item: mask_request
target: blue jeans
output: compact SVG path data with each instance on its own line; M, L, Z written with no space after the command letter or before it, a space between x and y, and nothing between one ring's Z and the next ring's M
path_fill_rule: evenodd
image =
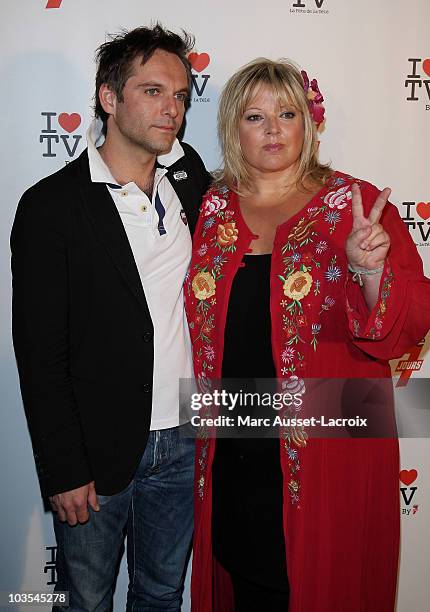
M105 612L112 609L113 587L125 533L127 534L127 554L129 581L126 610L130 612L147 612L165 610L180 610L186 565L192 537L193 515L194 440L181 435L181 427L151 431L145 451L135 476L125 490L112 496L98 496L100 512L90 510L89 522L71 527L54 516L54 526L57 542L57 576L56 591L70 591L70 602L68 612Z

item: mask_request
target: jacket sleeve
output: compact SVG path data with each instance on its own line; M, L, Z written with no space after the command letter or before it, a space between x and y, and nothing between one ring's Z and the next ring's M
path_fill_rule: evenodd
M430 280L424 276L422 262L415 245L395 206L388 202L381 218L381 224L390 236L391 244L384 268L380 283L378 299L373 309L369 312L358 283L352 282L352 275L349 274L345 289L346 293L346 307L350 330L354 344L370 356L386 360L399 357L425 336L430 327ZM365 213L367 214L380 191L368 183L362 190Z
M68 319L70 304L68 289L68 257L65 231L58 219L65 214L60 202L54 202L48 189L41 189L36 186L26 192L19 203L11 235L13 296L12 303L12 332L23 401L32 443L42 494L51 495L81 486L92 480L91 472L88 464L76 400L74 396L70 377L69 356L70 349Z

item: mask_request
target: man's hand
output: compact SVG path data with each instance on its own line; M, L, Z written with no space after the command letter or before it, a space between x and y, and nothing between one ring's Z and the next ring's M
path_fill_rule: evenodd
M356 184L352 184L352 217L353 223L351 232L346 241L346 253L349 264L355 269L367 269L372 270L383 266L390 246L390 237L379 222L383 210L391 192L387 187L379 194L367 218L364 215L360 187Z
M58 513L59 519L64 522L66 521L72 526L78 523L84 523L89 520L88 504L95 512L100 510L93 480L88 484L73 490L57 494L49 498L53 511Z

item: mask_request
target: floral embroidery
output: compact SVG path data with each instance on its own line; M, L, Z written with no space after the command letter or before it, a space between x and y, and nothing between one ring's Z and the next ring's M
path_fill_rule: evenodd
M394 274L390 270L388 265L388 270L386 274L383 279L381 288L380 293L380 297L377 310L375 316L374 325L369 331L366 335L374 339L380 337L380 330L382 329L384 316L385 316L387 308L387 300L391 293L391 287L394 280Z
M342 290L342 280L345 276L343 260L336 261L338 243L330 238L349 211L351 181L335 174L293 225L288 225L283 233L284 241L279 247L276 242L272 257L272 281L277 282L270 300L276 300L272 313L272 323L276 330L279 349L276 363L283 388L302 388L307 367L306 360L316 352L323 333L324 317L335 306L337 296ZM190 273L186 281L185 292L193 346L195 370L200 386L208 385L213 377L219 376L221 356L215 341L220 323L218 318L223 311L227 292L224 277L231 278L229 265L235 270L246 247L241 217L227 189L213 190L207 194L202 207L202 215ZM285 451L289 474L286 478L291 502L297 506L300 498L300 458L306 444L307 432L294 428L280 428L281 445ZM208 468L209 430L198 431L198 442L197 485L199 498L203 499L207 483L206 472ZM381 300L379 318L383 317L385 304ZM331 295L321 291L331 285Z
M344 178L335 176L327 182L326 190L319 195L320 205L308 207L306 216L300 218L298 222L288 233L287 240L282 248L284 275L277 275L282 284L282 294L290 300L283 299L279 301L282 314L282 331L285 335L285 346L280 355L282 376L291 376L286 380L297 379L295 372L304 371L306 366L304 353L297 349L303 345L311 345L313 353L317 351L319 338L322 331L322 324L318 318L332 308L336 302L330 295L326 295L319 308L315 308L307 298L312 289L313 296L318 296L321 292L322 281L338 284L344 274L343 268L337 261L332 245L315 231L320 218L330 225L329 234L333 234L342 219L342 211L350 204L351 196L350 184ZM281 433L290 471L290 479L288 486L292 503L299 503L300 482L299 473L300 468L299 454L306 445L307 434L303 429L291 428L284 428ZM321 269L321 257L325 258L328 262L323 273ZM294 353L293 344L297 347Z
M215 295L215 289L216 285L214 277L210 273L206 272L199 272L194 278L192 282L192 287L195 297L200 300L205 300Z
M291 242L295 241L299 243L299 246L302 246L310 241L311 241L312 232L314 224L317 223L317 219L310 221L303 217L293 229L288 236L288 241Z
M215 219L214 217L210 217L204 221L203 226L204 230L207 230L211 228L215 223Z
M202 211L204 216L208 216L212 214L217 214L221 211L225 209L227 205L227 201L213 193L206 198L202 206Z
M312 338L311 343L313 347L314 351L316 351L318 342L317 340L317 336L319 333L321 329L321 324L314 323L311 327L312 334Z
M336 263L336 256L334 256L331 260L328 268L325 274L326 279L330 282L338 282L342 276L342 272L340 268Z
M333 233L336 228L336 226L339 222L341 219L341 215L339 211L337 210L329 210L331 211L327 211L324 217L325 221L331 226L330 229L330 233Z
M325 240L321 240L316 246L316 250L315 248L317 254L321 254L325 251L327 250L328 246L326 241Z
M216 243L223 251L228 250L234 250L234 244L238 238L238 229L236 229L236 222L229 222L222 225L223 224L218 225L217 232L217 236Z
M197 252L199 256L203 257L207 252L208 250L208 245L205 243L203 243L200 247Z
M340 210L346 207L352 198L352 193L350 189L350 186L346 185L346 186L341 187L335 191L331 191L326 194L323 200L330 208L336 208Z
M200 260L195 261L185 283L185 294L188 300L193 295L198 302L194 306L193 316L187 311L194 348L194 359L199 389L204 392L211 390L212 382L207 373L212 373L217 359L217 352L214 346L213 333L215 326L215 315L217 282L223 277L222 269L228 262L228 255L235 252L236 248L234 244L239 236L234 219L234 211L227 209L229 203L228 198L219 197L229 191L223 190L218 192L210 191L204 200L201 210L203 215L201 237L202 243L196 249L196 253ZM199 428L197 435L198 439L198 460L197 491L199 499L203 501L206 482L207 459L209 446L209 429L206 425ZM219 248L222 252L214 253L213 248ZM213 416L209 406L207 416ZM222 222L217 224L217 219Z
M321 309L319 313L317 314L320 314L325 311L328 311L335 303L335 299L329 296L326 296L326 297L323 304L321 305Z
M215 351L213 347L211 346L205 346L204 349L205 356L207 360L212 361L215 359Z
M296 301L299 301L305 297L309 293L313 280L311 275L307 272L298 271L290 275L287 279L283 279L280 277L284 282L283 287L284 295Z
M353 325L353 332L355 336L359 336L360 334L360 324L358 320L357 319L353 319L352 323Z
M298 448L303 448L306 444L307 434L302 430L295 428L290 428L282 427L280 433L283 442L283 446L287 454L287 462L290 475L290 479L288 483L288 489L290 493L290 497L292 504L298 504L300 500L299 494L300 490L300 481L298 473L300 470L300 460ZM282 382L282 390L287 391L292 394L297 394L304 395L306 390L303 380L298 378L295 374Z
M284 363L289 364L292 362L295 354L295 350L290 346L289 347L287 343L285 350L281 353L281 358Z

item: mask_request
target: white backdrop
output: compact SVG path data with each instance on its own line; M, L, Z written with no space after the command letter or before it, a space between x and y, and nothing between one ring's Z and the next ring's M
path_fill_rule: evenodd
M219 164L219 152L216 137L216 109L220 89L228 76L244 63L258 56L291 58L305 68L311 78L317 77L325 99L327 121L320 146L322 161L331 160L333 167L393 189L392 197L418 246L427 271L430 275L430 198L428 145L430 133L430 4L428 0L271 0L260 2L240 0L198 0L151 2L136 0L1 0L0 68L2 88L0 123L2 139L1 159L3 204L0 210L1 338L0 354L2 401L0 436L2 490L0 591L50 590L54 577L52 558L55 544L49 515L43 512L19 391L10 335L10 281L8 240L16 204L22 192L36 180L54 171L77 156L85 146L85 130L91 118L94 72L94 50L110 33L159 20L172 30L186 29L196 36L193 97L184 139L195 146L211 170ZM402 518L402 548L397 611L427 611L430 592L428 569L430 562L430 469L426 460L430 447L429 440L414 438L401 441L402 470L399 481ZM424 358L427 346L418 346L392 367L402 373L400 385L413 378L430 376L430 357ZM122 565L115 601L117 610L123 609L126 584L125 569ZM401 421L415 418L402 408ZM190 610L187 597L182 609Z

